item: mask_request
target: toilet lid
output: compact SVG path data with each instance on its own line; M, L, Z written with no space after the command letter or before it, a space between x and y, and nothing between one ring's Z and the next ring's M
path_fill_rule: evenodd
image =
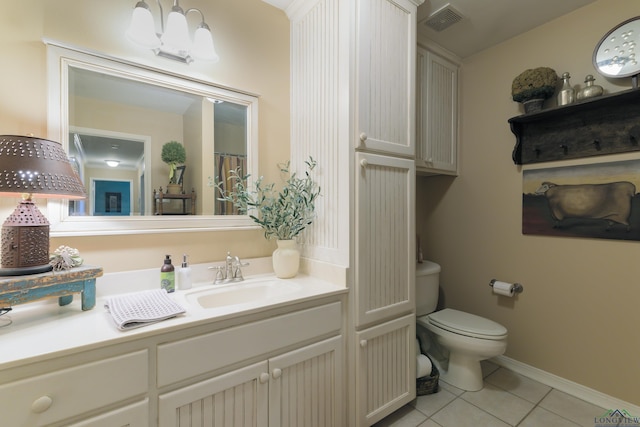
M452 309L444 309L428 315L430 323L448 331L462 335L487 339L500 339L506 337L507 333L507 329L503 326L491 320L468 313Z

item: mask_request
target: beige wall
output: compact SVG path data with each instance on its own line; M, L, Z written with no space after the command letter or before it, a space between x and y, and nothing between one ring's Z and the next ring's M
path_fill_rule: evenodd
M129 23L135 0L61 0L57 1L31 0L4 4L0 17L0 54L4 58L0 76L0 134L47 136L46 50L42 41L44 37L154 67L254 93L260 95L259 106L260 173L270 180L278 178L277 163L289 158L289 22L283 12L259 0L214 0L183 5L201 8L212 30L220 60L218 64L198 63L187 65L155 57L150 51L133 46L126 40L124 33ZM176 259L185 251L193 263L222 260L228 249L243 258L269 255L275 246L272 242L265 241L260 230L255 231L161 234L65 238L54 238L51 243L52 249L63 244L78 248L88 263L100 265L108 272L140 268L160 267L165 253L172 253ZM15 201L0 201L0 210L4 218L15 206ZM155 2L149 2L155 12Z
M640 299L640 264L637 260L640 242L610 240L525 236L521 234L522 168L512 164L511 155L515 140L506 120L522 113L521 106L511 100L511 81L524 69L547 65L559 73L570 71L573 85L583 86L584 75L593 74L597 83L612 92L630 88L630 80L608 81L597 73L591 63L593 49L602 36L615 25L638 14L638 2L634 0L601 0L465 60L462 67L461 175L455 178L443 177L419 178L417 188L417 228L422 238L425 257L441 264L444 304L493 319L505 325L509 331L508 357L635 404L640 404L638 359L640 340L638 332L638 303ZM491 278L524 284L524 292L513 300L492 295L488 285ZM628 156L605 156L594 161L610 161ZM542 165L548 167L578 163L553 162Z

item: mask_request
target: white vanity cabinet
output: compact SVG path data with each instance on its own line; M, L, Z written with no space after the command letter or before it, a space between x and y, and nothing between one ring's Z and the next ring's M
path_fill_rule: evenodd
M66 419L71 419L85 413L98 411L102 408L111 408L116 404L140 396L140 401L133 405L108 411L99 416L93 416L82 422L62 424L79 426L114 425L148 426L148 406L144 398L148 388L148 350L142 350L88 363L84 363L0 385L0 410L1 424L9 426L35 426L54 425Z
M214 427L234 426L239 427L275 427L315 425L320 426L341 426L341 396L343 387L340 383L341 373L342 337L334 337L219 376L159 396L159 426L175 426L179 427L204 425Z
M3 361L0 365L0 426L95 427L222 426L315 426L338 427L347 425L344 404L347 382L344 372L344 304L346 289L302 277L299 282L311 289L285 302L221 312L190 306L185 315L146 327L127 331L117 331L103 311L70 311L56 319L57 305L47 304L33 308L33 318L26 312L17 314L14 322L23 328L2 336L6 348L29 345L31 357ZM61 341L70 330L83 337L70 338L71 344L63 348ZM175 295L179 301L187 302L186 295ZM53 328L49 322L60 321ZM29 323L33 319L46 321Z
M429 50L418 46L417 51L417 88L416 111L416 168L418 173L458 175L458 65L451 61Z
M158 384L160 388L192 378L200 379L192 384L159 395L159 426L274 426L278 427L312 425L337 427L343 425L342 393L345 386L342 370L341 303L336 302L207 334L163 344L158 347ZM306 344L328 336L317 343Z

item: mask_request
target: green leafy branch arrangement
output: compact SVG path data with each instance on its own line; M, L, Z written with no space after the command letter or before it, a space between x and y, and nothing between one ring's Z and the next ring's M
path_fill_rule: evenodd
M281 190L276 192L274 183L264 183L262 176L254 182L254 189L248 189L247 184L249 175L240 176L238 170L232 170L227 180L231 182L230 190L225 193L220 183L214 184L222 196L218 199L230 202L238 209L241 214L249 214L250 218L264 229L265 238L270 239L289 240L294 238L308 226L312 223L315 217L315 202L321 191L320 187L312 180L311 173L318 163L310 156L305 163L308 169L302 177L290 172L290 162L279 165L280 171L289 176ZM257 211L257 215L252 214L253 210Z

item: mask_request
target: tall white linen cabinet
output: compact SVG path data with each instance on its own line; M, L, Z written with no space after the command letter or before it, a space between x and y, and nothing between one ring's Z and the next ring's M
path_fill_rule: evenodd
M350 289L349 296L344 387L347 391L346 412L342 418L345 426L369 426L415 398L415 172L416 26L417 7L424 0L292 0L264 0L284 9L291 22L291 161L296 170L304 171L304 162L310 155L318 161L317 177L323 194L318 207L318 219L304 236L303 255L317 265L325 263L344 272L345 283Z

